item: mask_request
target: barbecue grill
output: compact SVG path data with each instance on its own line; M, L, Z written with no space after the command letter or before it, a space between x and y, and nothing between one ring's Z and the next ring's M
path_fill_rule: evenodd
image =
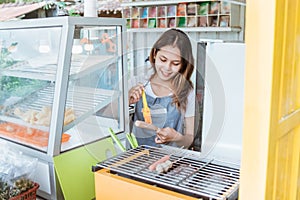
M131 180L143 183L143 187L149 187L160 192L172 191L173 199L238 199L239 175L239 167L234 164L207 158L199 159L189 150L170 148L160 148L143 145L135 149L132 149L99 163L92 168L96 173L96 196L106 200L105 191L111 191L109 198L118 199L112 195L118 193L112 191L106 179L117 179L122 176L122 182L132 182ZM150 171L147 167L165 155L170 155L170 161L174 164L167 172L161 173L154 171ZM144 199L148 197L134 195L127 192L127 194L122 194L123 199ZM117 192L119 187L123 187L121 181L113 181L113 187ZM140 189L137 183L136 188L133 193ZM99 176L97 182L97 176Z

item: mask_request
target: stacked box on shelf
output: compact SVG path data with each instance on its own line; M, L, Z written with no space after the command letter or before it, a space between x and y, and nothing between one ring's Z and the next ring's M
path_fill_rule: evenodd
M216 1L212 2L202 2L198 4L198 10L197 8L198 13L197 14L198 26L201 27L206 27L211 26L215 27L219 25L219 1Z
M139 11L139 7L133 7L131 10L131 28L140 28L140 18Z
M177 18L175 19L177 19L176 24L177 27L186 27L187 25L187 16L186 18L187 14L186 12L187 8L187 4L185 3L179 3L177 6L177 15L176 13Z
M187 25L187 18L185 17L178 17L177 20L177 27L186 27Z
M157 14L158 18L165 18L166 16L166 6L159 6L157 9Z
M165 6L158 6L157 9L157 27L160 28L166 28L167 26L166 12L168 11L166 11L167 7Z
M189 27L196 27L197 25L197 20L196 16L197 12L197 4L195 3L188 3L187 6L186 10L187 18L187 22L186 26Z
M122 11L123 18L130 18L131 14L130 13L130 8L124 8Z
M125 17L126 21L126 26L127 28L131 28L131 23L130 16L131 16L130 12L130 8L124 8L122 11L122 15L124 19Z
M198 5L197 11L197 15L198 25L200 27L204 27L208 26L208 16L210 7L208 6L210 6L209 2L202 2L196 5Z
M157 27L160 28L166 28L167 26L167 19L165 18L159 18L158 21Z
M157 24L156 23L157 11L157 7L155 6L151 7L149 7L148 10L148 28L155 28Z
M179 3L177 6L177 16L185 17L187 14L186 9L187 11L187 7L186 3Z
M139 11L139 7L133 7L131 10L131 18L135 19L133 18L139 18L140 16Z
M146 18L142 18L144 19L140 19L139 24L140 22L139 27L140 28L148 28L148 19Z
M157 7L155 6L151 7L149 7L148 10L148 18L156 18L157 15L156 14Z
M230 25L230 18L231 4L228 2L223 2L223 0L220 4L220 9L219 26L222 27L229 27Z
M240 25L240 6L236 4L227 3L229 4L227 5L226 3L228 2L223 2L222 0L221 5L221 11L220 15L228 18L228 21L229 27L239 27ZM222 8L223 6L223 11L226 13L222 13Z
M131 28L140 28L139 23L140 23L139 19L131 19Z
M214 2L210 2L210 6L208 18L208 26L217 27L219 23L219 15L218 17L219 12L219 8L220 2L216 1Z
M139 11L140 11L140 28L148 28L148 8L146 7L141 7Z
M167 8L167 27L174 28L172 27L176 27L176 14L177 6L175 5L168 5Z
M131 20L130 19L126 19L126 28L131 28Z
M215 14L216 16L219 12L219 8L220 2L216 1L212 2L210 2L209 14L214 15Z
M140 18L143 19L147 19L148 17L148 8L146 7L141 7L140 12Z

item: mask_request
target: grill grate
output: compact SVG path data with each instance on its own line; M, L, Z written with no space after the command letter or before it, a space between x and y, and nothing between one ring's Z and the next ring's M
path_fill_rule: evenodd
M146 146L139 146L138 148L132 149L114 157L106 160L97 164L96 167L109 169L111 174L113 173L143 182L151 184L198 198L217 199L226 199L235 193L236 193L239 185L239 169L229 166L224 162L212 160L195 160L186 155L187 150L181 149L174 151L169 149ZM170 159L173 163L172 168L166 173L157 173L149 170L148 167L157 160L165 155L171 155Z

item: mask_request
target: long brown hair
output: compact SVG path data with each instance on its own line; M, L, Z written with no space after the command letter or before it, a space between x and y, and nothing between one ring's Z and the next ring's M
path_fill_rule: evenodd
M157 53L162 47L167 46L172 46L176 47L180 50L181 58L181 67L176 75L172 81L173 98L173 102L178 109L185 111L187 104L187 98L190 92L193 87L192 81L190 79L194 69L194 60L191 43L189 38L186 33L178 29L172 29L165 31L155 43L152 48L150 53L149 60L153 69L154 69L154 73L151 78L156 74L155 61L155 57Z

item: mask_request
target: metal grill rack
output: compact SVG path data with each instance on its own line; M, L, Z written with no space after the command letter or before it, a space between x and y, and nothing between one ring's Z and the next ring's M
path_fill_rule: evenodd
M182 149L175 152L171 152L166 149L146 146L139 146L138 148L130 150L110 159L99 163L95 167L95 171L104 168L109 169L111 173L117 174L123 176L143 182L159 186L160 187L179 192L193 197L207 199L237 199L237 192L239 185L239 169L229 166L229 164L221 161L211 160L198 160L185 157L185 152L189 150ZM150 165L165 155L171 155L170 160L173 164L172 168L167 173L159 173L151 171L148 168Z

